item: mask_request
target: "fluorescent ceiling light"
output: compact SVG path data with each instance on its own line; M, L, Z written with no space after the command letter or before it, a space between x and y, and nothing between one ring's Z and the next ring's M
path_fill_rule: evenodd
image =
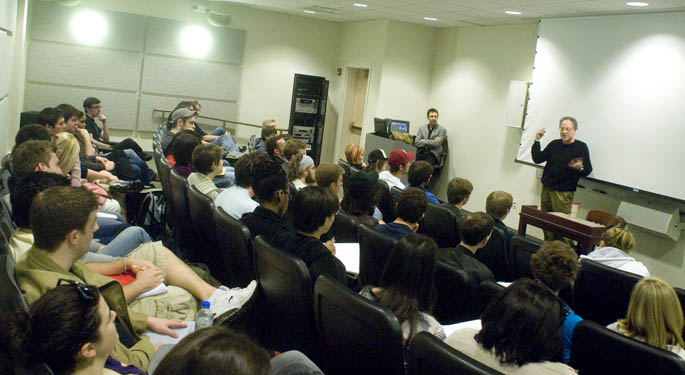
M649 5L649 3L643 2L626 2L625 4L629 6L636 7L645 7Z
M369 6L367 4L359 3L355 3L353 4L355 7L366 8Z
M187 56L199 58L205 56L211 48L213 43L211 35L206 28L199 26L191 26L186 28L181 32L179 41L181 49Z
M76 13L75 15L71 20L70 29L75 38L80 42L87 45L96 45L102 42L107 34L108 24L105 18L100 13L90 10L87 10Z
M519 11L512 11L508 10L504 12L507 14L512 15L520 15L523 13Z
M439 19L432 17L424 17L424 20L431 21L436 21Z
M302 12L306 13L311 14L316 14L316 12L311 10L305 10Z

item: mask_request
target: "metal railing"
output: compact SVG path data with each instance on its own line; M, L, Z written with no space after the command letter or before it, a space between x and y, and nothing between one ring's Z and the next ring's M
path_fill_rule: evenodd
M262 125L246 123L233 120L230 120L201 115L197 115L198 118L206 119L216 121L222 123L222 126L225 130L228 123L233 124L261 129ZM159 109L153 109L153 113L160 113L165 120L173 110ZM280 134L287 133L289 129L277 128L276 129Z

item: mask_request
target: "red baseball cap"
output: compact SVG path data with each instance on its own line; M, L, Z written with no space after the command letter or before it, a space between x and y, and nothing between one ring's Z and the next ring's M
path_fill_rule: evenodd
M391 167L396 168L400 167L400 166L412 161L415 159L416 153L414 152L407 152L402 149L394 149L388 157L388 163Z

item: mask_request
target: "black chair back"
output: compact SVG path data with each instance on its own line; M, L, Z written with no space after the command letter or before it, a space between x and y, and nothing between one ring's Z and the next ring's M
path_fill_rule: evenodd
M685 373L685 362L677 355L668 351L642 343L610 330L599 324L585 319L577 325L574 330L572 340L571 360L570 365L584 375L616 374L627 375L649 374L672 375Z
M234 285L229 283L228 272L217 245L217 235L214 217L215 206L213 200L199 191L195 186L189 186L187 196L191 220L196 234L200 240L198 243L201 250L200 255L201 262L207 264L210 270L211 275L223 284Z
M3 247L3 254L0 258L0 285L3 285L0 289L0 316L5 317L13 313L18 310L28 311L29 306L28 306L18 285L14 271L15 265L13 258L7 251L6 244L0 242L0 246Z
M427 208L424 218L419 228L419 232L433 238L437 243L439 248L443 248L454 247L458 245L460 238L459 234L456 230L456 217L452 211L429 202Z
M355 217L339 211L336 215L335 220L328 233L332 236L334 236L336 242L358 242L358 229L360 224L358 219Z
M314 290L314 296L316 325L322 347L325 371L327 375L346 374L404 374L404 344L399 321L391 311L361 296L327 276L323 275L317 279Z
M244 287L256 278L254 266L254 255L252 239L249 230L241 221L237 220L229 215L219 206L213 212L216 231L217 247L223 263L228 273L229 285Z
M437 338L428 332L420 332L412 339L409 351L409 375L416 375L450 374L469 375L503 375L503 374L486 366L453 348Z
M592 320L600 324L605 325L612 323L618 319L625 317L630 299L630 295L633 287L642 277L638 275L613 268L588 259L582 259L581 264L581 269L574 285L574 294L575 312L585 319Z
M188 185L186 178L174 170L171 170L169 176L169 184L171 188L171 193L174 209L174 221L173 232L176 243L180 245L183 256L186 260L197 261L202 261L197 248L199 247L191 220L187 196Z
M171 166L166 159L163 154L159 153L155 153L160 155L159 161L159 165L156 166L161 185L162 185L163 194L166 202L167 202L167 216L170 218L167 221L172 229L172 231L175 227L175 207L172 195L172 190L170 184L170 175L172 167Z
M362 285L378 285L388 259L397 240L386 236L376 231L374 228L361 224L359 228L360 258L360 278Z
M394 209L395 210L390 192L389 186L385 181L379 180L378 183L381 184L379 201L377 206L383 215L383 220L387 223L394 221L396 217Z
M350 164L346 161L342 159L338 159L338 165L342 167L344 171L343 178L343 191L347 193L347 185L348 179L351 173L351 168Z
M532 273L530 267L530 260L533 254L537 252L543 242L537 239L517 235L513 237L511 245L510 254L511 258L509 262L510 266L509 275L512 280L514 280L525 277L532 278Z
M495 282L489 281L484 281L479 284L476 301L478 310L476 315L480 316L491 301L495 299L505 288L501 285Z
M390 190L390 192L392 203L393 210L395 210L395 215L396 213L396 209L397 203L404 192L405 191L393 186Z
M450 265L438 259L435 276L436 294L436 303L434 308L433 315L441 324L451 324L476 319L478 316L476 312L474 291L476 287L472 285L473 281L467 272Z
M500 228L495 227L489 240L485 246L477 251L475 256L479 261L487 266L492 272L496 280L501 281L511 281L512 279L510 273L511 266L509 263L509 259L511 259L510 249L507 245L506 237Z
M319 357L319 347L316 338L313 308L312 291L310 276L307 266L301 259L274 247L261 236L257 236L254 241L255 253L255 266L263 302L262 307L265 314L265 337L267 346L277 351L299 350L306 354L310 359L317 361Z

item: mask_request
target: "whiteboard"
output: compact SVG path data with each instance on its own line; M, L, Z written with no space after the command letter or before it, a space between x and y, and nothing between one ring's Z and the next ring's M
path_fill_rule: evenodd
M685 146L685 104L685 13L664 13L657 14L609 16L541 20L527 115L516 160L525 163L532 163L530 151L537 129L546 128L547 133L541 142L543 149L551 140L559 138L558 121L563 115L575 116L579 124L576 138L588 144L593 168L590 178L685 201Z

